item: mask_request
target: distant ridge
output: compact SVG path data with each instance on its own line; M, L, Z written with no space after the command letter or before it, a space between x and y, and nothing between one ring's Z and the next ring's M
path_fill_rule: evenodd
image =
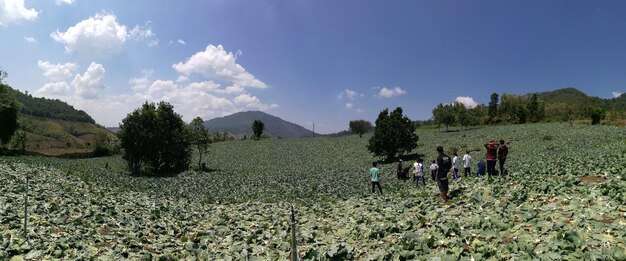
M623 94L617 98L605 99L593 96L589 96L583 92L573 87L558 89L551 91L537 93L538 97L539 98L548 104L566 104L570 106L580 108L588 106L597 106L609 110L623 111L626 110L626 95Z
M240 112L227 116L215 118L204 122L204 125L210 133L227 131L227 132L236 137L240 138L245 135L249 137L252 135L252 124L255 120L259 120L263 122L265 127L264 134L265 134L271 137L292 138L299 138L313 136L313 132L301 126L284 120L278 117L259 111L249 111L245 112Z

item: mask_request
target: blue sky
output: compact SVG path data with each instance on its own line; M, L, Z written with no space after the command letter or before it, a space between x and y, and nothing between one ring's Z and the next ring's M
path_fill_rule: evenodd
M309 128L314 121L317 132L327 133L345 130L352 119L373 120L382 109L400 106L411 119L429 119L436 104L461 100L467 103L487 103L491 92L526 94L573 86L595 97L610 98L626 91L626 1L258 1L218 0L194 1L0 0L0 67L10 74L5 81L15 88L40 96L61 99L89 113L100 125L117 126L121 119L145 101L169 100L187 122L199 115L206 120L240 111L261 110Z

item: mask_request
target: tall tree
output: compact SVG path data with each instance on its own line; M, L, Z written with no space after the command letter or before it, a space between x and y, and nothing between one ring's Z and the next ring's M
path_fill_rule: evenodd
M105 132L101 131L96 133L94 140L94 145L95 147L93 153L92 153L95 157L108 156L112 154L112 152L108 135Z
M490 101L488 107L488 112L489 120L492 124L494 121L498 114L498 99L499 97L497 93L492 93L490 97Z
M605 110L597 106L592 106L590 109L590 113L589 113L592 120L591 124L593 125L600 124L601 122L605 117Z
M453 106L448 104L444 105L440 103L433 111L434 122L435 121L439 125L443 124L445 126L446 130L447 132L450 125L451 126L455 124L457 119Z
M452 106L452 109L454 113L456 118L456 122L465 128L466 128L474 122L473 118L474 116L465 105L459 102L455 102Z
M255 120L252 125L252 129L256 140L260 139L263 133L264 129L264 124L263 122L259 120Z
M5 146L3 145L8 144L16 130L18 129L18 113L20 108L20 104L15 97L13 91L9 86L4 84L4 80L7 76L7 73L3 70L0 69L0 127L0 147Z
M392 159L410 152L417 147L418 136L415 132L415 126L409 118L403 114L402 108L398 107L393 112L389 113L388 109L381 111L376 121L376 127L367 147L370 152L374 153L375 156L384 156L388 159Z
M354 120L349 122L349 127L351 132L354 133L359 134L360 139L361 138L363 134L368 132L368 131L372 130L373 126L372 126L371 122L364 120Z
M487 123L488 119L487 118L487 108L484 104L479 104L479 105L469 110L469 114L471 114L471 121L470 126L474 126L482 124Z
M542 101L538 99L538 95L535 93L533 93L528 102L527 106L529 117L528 117L531 122L538 122L544 119L545 115L545 103Z
M166 102L159 102L157 106L153 103L145 103L122 120L118 134L122 148L124 148L124 153L123 158L127 161L129 169L132 173L136 174L140 172L143 166L151 167L152 173L169 172L178 172L188 168L191 155L188 130L180 115L174 112L173 106Z
M13 147L13 149L17 151L20 155L23 155L26 149L26 145L27 137L25 132L23 131L17 131L13 137L12 141Z
M203 155L207 152L209 148L210 138L209 133L204 125L204 121L201 117L197 117L192 120L189 127L190 127L191 144L197 149L199 156L198 164L198 168L202 168L202 161Z

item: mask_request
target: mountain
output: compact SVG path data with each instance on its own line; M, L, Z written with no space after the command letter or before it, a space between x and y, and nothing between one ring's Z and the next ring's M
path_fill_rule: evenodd
M26 134L26 150L32 152L49 155L56 155L76 153L87 153L93 151L94 139L97 133L105 133L110 139L114 139L115 135L103 127L96 124L92 117L82 110L77 110L70 105L62 101L56 99L38 98L27 93L23 93L18 90L11 89L21 105L18 121L20 128Z
M559 89L552 91L538 93L538 98L542 100L547 104L567 104L567 105L580 108L590 106L597 106L609 110L616 110L621 111L626 110L626 95L622 95L616 98L608 99L603 99L598 97L590 96L575 88L570 87L570 88Z
M22 105L20 112L27 115L52 119L81 122L96 124L92 117L82 110L77 110L68 104L57 99L52 99L32 97L32 95L15 90L14 92L17 99Z
M575 88L567 88L559 89L552 91L538 93L538 98L542 100L547 103L563 103L581 105L595 105L601 102L601 98L589 96L583 92Z
M252 124L255 120L259 120L263 122L265 127L263 133L271 137L292 138L297 138L313 136L313 132L301 126L284 120L275 116L259 111L249 111L245 112L239 112L228 116L216 118L204 122L204 125L210 133L227 131L232 135L237 137L252 136Z

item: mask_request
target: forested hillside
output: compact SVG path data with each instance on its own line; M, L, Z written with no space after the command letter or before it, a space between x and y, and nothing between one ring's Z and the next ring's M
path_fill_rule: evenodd
M523 95L502 93L502 94L493 93L490 97L490 101L488 105L481 104L470 109L458 102L451 104L439 104L433 111L433 122L440 125L449 126L471 126L483 124L506 123L544 122L559 121L577 121L590 122L594 124L615 124L622 125L626 124L626 95L611 99L604 99L588 95L575 88L565 88L548 92L530 93Z
M85 111L77 110L73 107L62 101L54 99L40 98L34 97L30 94L21 92L18 90L14 90L16 96L18 100L22 105L20 112L27 115L61 120L83 122L95 124L95 122Z
M44 98L37 98L27 93L23 93L10 87L4 83L2 87L15 97L18 103L19 111L17 119L18 127L17 131L10 142L2 145L7 148L27 151L50 155L56 155L78 153L87 153L92 151L95 145L95 140L98 135L109 140L115 139L114 134L96 124L92 117L82 110L78 110L63 101Z
M579 120L590 119L596 114L602 119L612 122L626 119L626 95L611 99L603 99L598 97L590 96L575 88L558 89L553 91L538 93L538 97L546 103L545 110L547 120L566 120L570 118Z

